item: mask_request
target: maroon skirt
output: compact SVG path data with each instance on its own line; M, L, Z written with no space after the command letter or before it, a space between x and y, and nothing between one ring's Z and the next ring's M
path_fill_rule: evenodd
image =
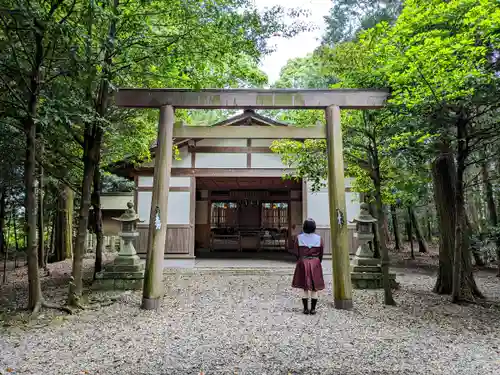
M292 285L293 288L297 288L305 290L317 291L325 289L325 286L322 269L321 262L319 258L300 258L297 262L293 278Z

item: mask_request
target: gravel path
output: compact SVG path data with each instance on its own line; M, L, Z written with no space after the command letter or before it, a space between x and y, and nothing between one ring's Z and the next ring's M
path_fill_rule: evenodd
M435 278L426 271L395 269L403 288L396 292L397 307L384 307L382 291L354 291L355 309L349 312L334 310L325 295L321 296L316 317L301 315L300 295L289 287L291 280L288 270L256 275L223 273L216 274L200 271L165 275L166 295L160 312L147 312L139 309L141 293L127 293L114 305L53 321L49 326L27 331L10 327L0 332L0 372L7 367L13 368L20 374L76 375L81 374L167 374L198 375L202 369L206 374L364 374L454 374L500 374L500 310L475 306L458 306L448 303L446 298L430 293ZM499 280L492 273L480 272L477 278L479 286L492 299L500 300ZM327 293L331 295L331 276L327 275Z

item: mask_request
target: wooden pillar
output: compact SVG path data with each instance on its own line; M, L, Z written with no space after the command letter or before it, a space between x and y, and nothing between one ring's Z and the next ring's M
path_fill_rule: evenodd
M345 189L344 174L343 151L343 146L340 116L340 108L337 106L331 106L326 108L326 129L328 161L328 189L332 254L334 306L338 309L352 309L352 288L350 274L350 265L348 235L348 231L346 215Z
M168 196L172 162L172 142L174 118L174 110L171 105L167 105L160 108L157 143L155 158L154 176L149 229L145 276L143 290L143 296L141 308L147 310L151 310L159 308L163 292L163 264L166 245Z
M307 183L305 179L303 179L302 182L302 217L300 221L300 225L302 226L302 224L308 217L308 188Z
M190 179L190 217L189 221L191 226L190 231L190 243L189 256L195 256L196 246L196 216L196 177L192 176Z

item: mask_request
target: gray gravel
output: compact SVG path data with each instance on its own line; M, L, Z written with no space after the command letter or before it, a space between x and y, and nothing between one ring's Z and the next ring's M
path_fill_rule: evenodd
M428 273L397 269L398 279L403 286L395 295L398 307L384 307L382 291L354 291L355 309L349 312L334 310L329 301L332 277L326 274L327 292L321 296L316 317L301 315L300 294L290 288L291 276L288 270L258 275L197 272L193 274L170 274L165 276L166 295L160 312L147 312L139 309L141 293L127 293L114 305L57 320L42 328L25 330L13 327L6 328L0 335L0 372L9 366L21 374L75 375L80 374L199 374L202 369L205 374L387 374L482 374L500 374L500 310L475 306L458 306L448 303L447 298L431 294L434 277ZM489 273L480 273L478 283L491 299L500 300L499 280Z

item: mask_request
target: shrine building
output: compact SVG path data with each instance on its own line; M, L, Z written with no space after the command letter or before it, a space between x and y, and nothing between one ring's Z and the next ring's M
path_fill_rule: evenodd
M318 192L312 192L309 183L303 180L286 180L283 176L294 171L282 164L280 156L269 149L273 139L253 138L234 139L214 138L174 138L174 144L179 148L180 160L172 160L168 203L167 226L167 238L164 252L165 266L194 264L194 258L211 255L244 253L250 257L272 252L278 257L286 257L293 244L293 236L300 233L303 220L313 218L317 225L317 233L323 237L325 244L325 258L331 257L331 250L328 191L326 185ZM133 165L128 161L113 169L113 173L135 180L136 189L134 196L135 208L144 223L138 225L139 236L136 242L136 251L143 258L147 252L152 197L155 147L152 148L152 161ZM252 110L246 110L242 113L210 127L285 127L293 126L260 115ZM350 254L355 252L354 226L351 222L358 212L360 203L359 194L350 190L351 179L345 178L346 222L348 227Z

